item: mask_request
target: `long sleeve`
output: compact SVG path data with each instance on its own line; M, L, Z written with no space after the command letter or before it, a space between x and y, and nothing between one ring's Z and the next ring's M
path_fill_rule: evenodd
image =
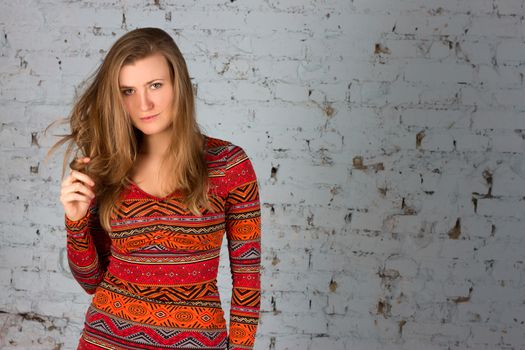
M111 241L106 231L101 227L98 216L98 209L95 199L93 199L85 216L78 220L72 221L64 214L67 237L66 247L69 266L73 276L85 291L89 294L93 294L103 277L109 261Z
M251 163L243 149L237 146L233 146L229 153L226 172L229 191L226 203L226 230L233 287L232 291L229 332L229 350L253 349L259 317L260 303L261 228L259 192L256 176Z

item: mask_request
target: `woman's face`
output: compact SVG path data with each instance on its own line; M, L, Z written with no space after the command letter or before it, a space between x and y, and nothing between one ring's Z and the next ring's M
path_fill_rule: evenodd
M168 62L162 54L155 54L138 60L130 64L124 65L119 74L119 85L124 103L124 107L129 115L133 125L146 135L152 135L167 131L171 127L172 121L172 106L174 97L173 86L170 76Z

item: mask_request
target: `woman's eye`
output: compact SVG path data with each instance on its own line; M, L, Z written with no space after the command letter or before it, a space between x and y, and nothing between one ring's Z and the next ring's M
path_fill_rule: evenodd
M151 85L154 89L157 89L161 87L162 85L162 83L158 82L154 83Z
M126 90L122 90L122 93L126 96L128 96L132 94L133 92L133 90L131 89L124 89Z

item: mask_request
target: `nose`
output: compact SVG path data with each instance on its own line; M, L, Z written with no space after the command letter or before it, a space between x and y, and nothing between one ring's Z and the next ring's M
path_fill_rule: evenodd
M141 94L140 95L140 99L139 104L140 102L140 107L141 111L145 112L153 108L153 103L149 96L148 92L146 91Z

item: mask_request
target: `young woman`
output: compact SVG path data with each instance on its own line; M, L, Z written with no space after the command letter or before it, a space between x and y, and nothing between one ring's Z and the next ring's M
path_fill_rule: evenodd
M87 311L78 349L252 349L258 323L260 304L260 206L257 180L251 163L243 149L229 142L202 134L196 122L192 87L185 61L173 39L164 31L153 27L130 31L115 42L83 94L76 103L68 119L72 131L49 150L70 141L64 158L63 179L66 162L75 146L84 156L73 159L70 174L62 181L60 200L64 208L68 258L73 276L93 299ZM233 284L228 330L217 287L217 277L221 244L226 234Z

